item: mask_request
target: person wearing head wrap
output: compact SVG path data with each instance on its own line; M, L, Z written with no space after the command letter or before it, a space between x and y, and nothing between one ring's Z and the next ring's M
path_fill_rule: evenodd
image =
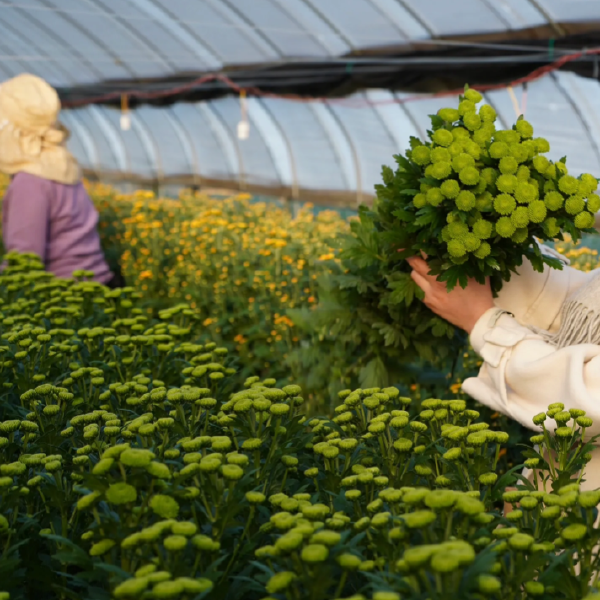
M429 269L424 259L415 257L409 259L413 279L425 292L424 303L439 315L469 333L471 345L484 360L478 376L466 379L462 386L463 391L481 403L516 420L524 426L539 432L542 428L533 424L534 416L547 411L550 404L563 403L566 409L581 409L593 420L593 426L586 428L586 441L600 433L600 269L585 273L570 267L568 259L546 246L541 246L541 251L562 260L563 270L546 267L542 273L536 271L527 259L518 270L518 275L502 286L497 298L493 298L489 283L483 285L471 280L464 290L459 285L451 292L446 292L446 286L428 273ZM586 467L582 483L582 490L600 489L600 441L592 450L592 460ZM595 228L600 229L600 220L597 215ZM527 471L523 475L531 477L531 472Z
M120 287L124 283L120 274L112 273L104 257L97 228L98 214L81 181L81 171L76 160L65 146L70 133L58 120L61 105L57 92L41 78L26 73L0 84L0 171L12 177L4 198L2 231L5 250L36 253L42 259L47 270L62 278L70 278L75 270L93 271L95 280L111 287Z

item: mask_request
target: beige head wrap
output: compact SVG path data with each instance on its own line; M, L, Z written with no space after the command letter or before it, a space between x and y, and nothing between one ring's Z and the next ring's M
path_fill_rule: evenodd
M0 171L10 175L20 172L26 172L47 179L67 184L77 183L81 177L79 166L76 160L65 146L70 133L57 119L61 107L58 95L54 89L41 78L28 74L23 74L0 84Z

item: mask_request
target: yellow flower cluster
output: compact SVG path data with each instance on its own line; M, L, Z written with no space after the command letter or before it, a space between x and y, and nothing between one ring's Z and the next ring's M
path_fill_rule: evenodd
M130 195L123 195L106 186L90 185L89 190L100 213L100 230L108 254L116 244L119 262L128 283L140 289L147 298L159 301L159 305L186 302L200 314L205 334L215 341L233 343L242 363L257 372L273 369L272 358L281 362L301 341L290 318L286 316L287 309L316 305L318 276L328 271L325 261L336 259L331 240L348 229L347 222L334 211L324 211L316 215L307 205L294 216L286 209L273 204L253 203L248 195L242 194L222 199L191 192L183 193L179 199L156 198L148 191L139 191Z
M570 260L570 263L573 267L586 272L596 269L600 267L600 260L598 257L598 250L584 246L580 244L574 244L570 236L565 235L565 240L561 242L556 242L556 249Z

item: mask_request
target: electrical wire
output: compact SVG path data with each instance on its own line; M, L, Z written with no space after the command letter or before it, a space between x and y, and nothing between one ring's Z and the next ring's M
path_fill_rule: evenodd
M223 73L214 73L205 75L186 83L163 90L149 92L136 90L121 90L78 100L65 100L62 105L66 108L75 108L93 104L106 103L121 99L122 95L128 96L130 100L148 101L162 99L180 95L207 84L218 82L237 94L244 90L247 95L263 98L278 99L305 103L318 102L326 104L339 104L349 107L358 107L397 103L401 104L430 98L455 96L464 93L462 89L449 90L426 95L420 94L380 101L371 100L364 98L343 98L307 97L296 94L277 94L265 91L255 86L245 87L240 85ZM588 57L600 55L600 48L594 48L571 53L563 56L550 64L539 67L528 74L508 83L473 85L476 89L484 92L518 86L535 81L559 69L569 63Z

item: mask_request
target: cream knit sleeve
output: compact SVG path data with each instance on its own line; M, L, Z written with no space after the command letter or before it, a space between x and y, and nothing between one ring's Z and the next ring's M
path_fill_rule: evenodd
M503 314L498 318L498 309L490 309L480 318L471 334L471 342L475 351L485 360L478 377L465 380L463 390L481 403L516 420L525 426L534 429L532 422L533 415L546 410L548 405L555 402L562 402L569 408L583 409L594 421L594 426L588 430L590 436L600 433L600 346L589 344L575 345L559 349L545 341L511 316Z
M496 306L512 313L520 324L532 326L553 332L558 329L560 322L560 312L563 304L568 296L588 281L592 275L570 267L568 259L554 250L546 246L541 246L542 252L560 259L563 264L563 270L554 269L546 266L541 273L534 270L531 262L525 259L522 266L517 269L517 274L512 276L511 280L504 284L495 301Z

